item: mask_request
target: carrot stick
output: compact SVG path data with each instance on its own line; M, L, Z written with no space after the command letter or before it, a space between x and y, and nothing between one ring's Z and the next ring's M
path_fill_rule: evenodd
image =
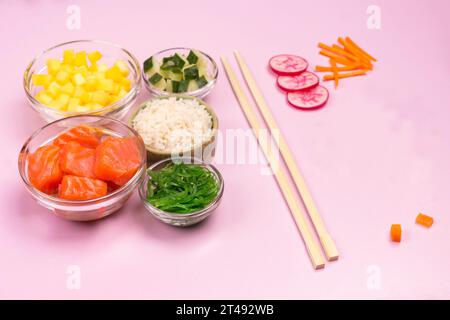
M332 47L332 51L345 57L349 59L354 61L358 61L359 59L358 57L353 54L346 51L342 48L335 44Z
M361 76L366 74L366 70L356 70L358 71L354 71L345 73L339 73L336 75L339 79L352 77L357 76ZM323 78L324 81L334 80L335 77L333 73L332 75L325 75Z
M365 51L354 42L350 37L347 37L345 38L346 42L347 42L353 46L357 49L364 55L371 60L375 62L378 60L376 59L370 55L370 54Z
M364 69L368 70L372 70L373 69L373 65L371 64L370 60L371 59L366 56L359 50L350 43L345 41L342 37L338 37L338 42L343 46L346 51L358 57Z
M334 59L336 63L339 63L343 65L348 66L353 64L355 63L351 61L332 52L322 50L318 53L320 54L329 58L330 58Z
M335 54L351 60L356 61L358 60L358 58L352 54L347 52L339 47L335 48L335 45L332 46L334 47L331 47L325 44L319 42L318 47L326 51L328 51Z
M336 64L335 60L331 59L330 58L330 63L333 73L335 88L337 89L339 81L339 77L338 76Z
M333 45L332 48L334 51L332 52L335 52L352 60L360 64L364 69L368 70L372 70L373 68L372 64L371 64L370 60L365 57L360 56L356 56L355 54L349 52L342 48L337 45Z
M357 65L351 65L347 66L339 67L337 66L336 68L338 72L341 71L350 71L359 69L359 66ZM326 72L333 71L332 67L322 66L316 66L315 69L316 72Z

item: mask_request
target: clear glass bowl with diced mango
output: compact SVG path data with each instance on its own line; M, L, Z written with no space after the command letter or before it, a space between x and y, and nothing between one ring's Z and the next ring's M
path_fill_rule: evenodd
M136 100L141 87L141 70L138 60L128 51L117 45L108 42L96 40L77 40L57 45L46 50L34 58L28 66L24 74L23 83L27 98L32 108L39 113L42 118L49 122L74 115L102 115L119 119L123 119Z
M188 48L179 47L164 50L156 53L145 60L142 69L142 77L147 90L154 95L158 96L181 95L193 96L199 98L203 98L210 93L216 83L218 75L218 70L216 62L207 54L199 50Z

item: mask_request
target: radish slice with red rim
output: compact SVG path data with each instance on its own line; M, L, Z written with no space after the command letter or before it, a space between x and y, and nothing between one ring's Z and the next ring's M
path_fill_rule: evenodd
M274 72L279 75L296 75L301 73L306 70L308 66L308 62L304 59L296 55L282 54L283 55L278 55L271 58L269 62L269 65Z
M280 88L288 92L303 90L309 88L316 86L319 82L319 78L313 73L306 71L299 75L291 76L279 76L277 79L277 83Z
M315 109L324 106L328 99L329 95L328 90L322 86L318 85L317 86L307 89L301 91L291 92L287 94L287 98L289 103L294 107L302 109Z

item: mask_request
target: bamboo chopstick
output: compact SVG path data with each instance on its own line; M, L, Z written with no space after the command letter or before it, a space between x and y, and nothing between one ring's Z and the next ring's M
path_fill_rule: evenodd
M314 269L319 269L324 267L324 261L318 245L313 237L312 232L305 218L305 214L297 202L296 198L289 185L287 176L283 170L275 165L275 158L272 149L267 147L268 145L266 137L261 130L262 128L256 115L256 114L250 106L249 101L240 84L233 70L225 57L221 57L222 62L228 77L230 83L242 109L273 171L280 188L289 207L293 217L302 236Z
M314 226L328 260L330 261L337 260L339 256L339 254L334 242L328 232L309 191L303 177L296 164L293 156L271 113L269 108L258 87L249 69L240 55L236 50L235 52L235 56L250 90L262 115L270 130L280 132L279 137L278 146L285 161L299 193L301 196Z

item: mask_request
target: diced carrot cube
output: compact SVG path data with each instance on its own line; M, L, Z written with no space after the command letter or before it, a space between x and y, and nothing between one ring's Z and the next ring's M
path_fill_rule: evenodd
M397 242L401 242L401 237L402 233L401 226L400 224L392 224L391 227L391 237L392 241Z
M424 226L428 228L431 227L434 221L435 220L431 217L421 213L419 213L416 218L416 223L417 223Z

